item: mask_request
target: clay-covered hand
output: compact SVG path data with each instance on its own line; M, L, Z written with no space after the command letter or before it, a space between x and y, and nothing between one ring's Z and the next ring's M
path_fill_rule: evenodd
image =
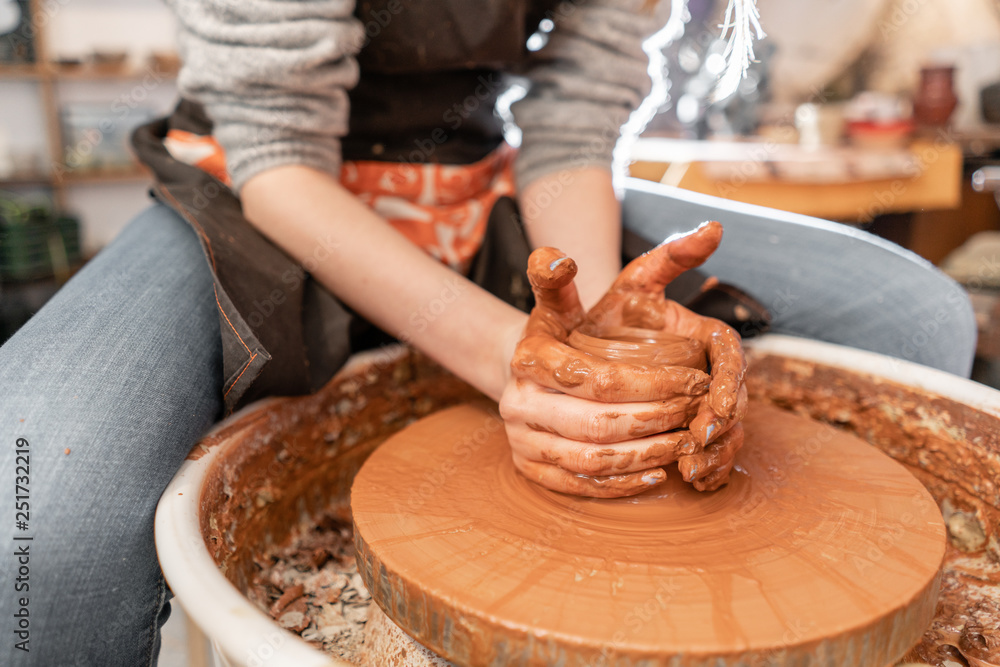
M511 376L499 404L517 468L530 479L552 490L593 497L616 497L637 494L667 479L662 467L687 454L701 452L688 432L665 433L688 423L696 415L711 378L703 372L692 368L647 366L608 361L573 348L566 343L570 333L586 318L572 281L577 271L575 263L552 248L541 248L530 256L528 274L537 301L511 362Z
M713 221L704 223L695 231L670 239L627 265L603 298L588 312L582 329L599 336L601 331L622 326L659 330L698 341L705 346L710 367L711 383L708 394L689 427L699 445L705 446L716 440L744 418L747 408L747 393L745 385L746 364L740 337L733 329L720 320L701 316L666 298L664 292L665 286L686 270L699 266L717 249L722 237L722 224ZM700 476L696 466L691 473Z
M665 480L663 466L678 460L683 476L700 488L715 488L726 480L735 453L742 442L741 429L721 438L745 413L744 362L738 336L722 323L695 315L662 297L664 285L685 270L701 264L718 244L721 227L713 222L690 235L671 240L627 266L606 296L589 314L583 312L573 282L577 265L553 248L540 248L531 255L528 273L537 301L511 363L512 374L500 403L515 463L524 475L550 489L580 495L616 498L639 493ZM582 326L592 332L614 326L635 326L659 329L699 340L708 351L712 372L711 378L697 369L657 364L637 364L609 361L568 346L568 335ZM695 424L695 431L676 429Z

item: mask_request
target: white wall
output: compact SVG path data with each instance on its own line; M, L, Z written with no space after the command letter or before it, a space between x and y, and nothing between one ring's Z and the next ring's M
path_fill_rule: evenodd
M872 43L874 71L869 83L877 89L892 92L912 92L916 88L920 66L933 62L953 62L946 52L1000 43L1000 6L993 0L894 0L879 22L879 31ZM1000 77L1000 60L990 59L967 64Z
M872 45L872 73L868 83L875 89L893 93L910 94L917 88L920 67L927 64L943 64L956 66L955 87L961 103L952 118L953 126L967 128L982 124L979 108L979 90L986 85L1000 81L1000 4L993 0L894 0L889 10L881 19L878 38Z
M151 51L174 50L174 33L176 22L171 12L161 0L49 0L41 4L52 8L49 21L46 28L49 38L49 49L52 57L78 57L95 50L124 50L129 52L134 62L142 61Z
M11 155L37 156L43 160L48 154L46 139L46 123L37 82L23 80L0 81L0 145L6 145ZM46 166L42 163L39 168Z
M770 46L776 47L770 64L771 74L770 86L776 102L797 103L813 96L852 63L867 47L877 34L878 19L893 0L758 0L760 20Z
M796 103L808 98L838 76L865 52L869 75L867 83L871 89L908 97L915 91L922 64L946 63L957 65L956 88L963 103L952 120L958 127L966 127L978 124L978 91L985 84L1000 80L1000 4L995 0L758 0L763 28L777 51L772 61L772 91L777 101Z
M70 189L67 194L67 207L71 210L84 213L85 217L82 229L82 244L86 253L94 253L113 239L135 215L149 206L152 202L148 195L148 185L128 183L121 184L79 185Z

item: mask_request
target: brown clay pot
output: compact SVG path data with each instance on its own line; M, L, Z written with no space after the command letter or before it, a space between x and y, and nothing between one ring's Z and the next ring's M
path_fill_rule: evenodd
M922 68L919 86L913 100L913 111L915 120L923 126L940 127L946 125L958 104L958 99L954 91L954 76L955 68L951 66L931 66Z

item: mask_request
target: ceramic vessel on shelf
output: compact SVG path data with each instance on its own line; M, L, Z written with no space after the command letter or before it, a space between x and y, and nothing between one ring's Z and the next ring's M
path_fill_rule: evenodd
M921 69L920 84L913 100L913 109L914 117L919 124L927 126L938 127L946 125L958 104L958 99L954 91L954 76L955 68L951 66L929 66Z

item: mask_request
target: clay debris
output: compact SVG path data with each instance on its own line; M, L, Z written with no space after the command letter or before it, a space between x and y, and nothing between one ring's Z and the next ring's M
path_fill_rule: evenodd
M351 526L332 518L324 518L317 524L303 531L287 544L267 554L255 581L251 598L283 627L298 634L316 647L350 662L358 662L364 639L364 630L371 599L357 571Z
M968 555L955 547L956 541L954 535L943 568L943 579L935 619L924 635L921 642L908 653L905 660L938 667L989 667L1000 664L1000 602L995 594L1000 586L1000 564L993 560L987 551Z

